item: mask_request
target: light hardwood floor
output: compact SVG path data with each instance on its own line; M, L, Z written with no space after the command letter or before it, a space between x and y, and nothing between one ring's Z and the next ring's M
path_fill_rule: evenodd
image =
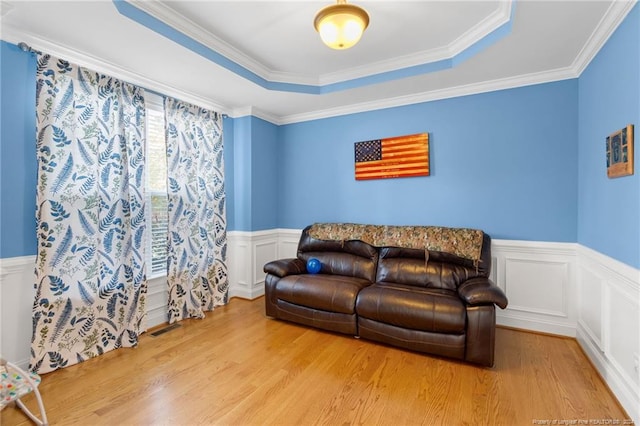
M138 348L117 350L75 366L44 375L40 387L51 425L344 425L348 424L383 425L532 425L539 421L571 421L612 420L624 422L626 415L574 340L501 328L496 331L496 367L489 369L410 352L351 337L324 332L264 317L263 298L252 301L232 299L228 305L208 314L207 319L183 321L180 327L159 336L143 335ZM31 424L17 408L9 406L0 415L1 426ZM29 396L26 401L30 407L35 407L34 400Z

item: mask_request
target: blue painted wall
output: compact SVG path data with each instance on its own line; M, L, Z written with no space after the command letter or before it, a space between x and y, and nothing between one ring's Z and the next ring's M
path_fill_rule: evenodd
M313 121L281 126L279 147L280 167L280 206L278 226L284 228L300 228L317 221L348 221L381 224L416 224L473 227L481 228L495 238L569 242L575 242L577 235L577 159L578 87L577 80L564 81ZM354 142L429 131L431 176L367 181L354 181Z
M247 231L251 230L251 169L252 165L251 158L251 121L252 117L248 116L234 119L233 154L234 185L233 198L227 199L228 205L232 205L233 216L231 220L233 227L229 226L228 230L238 230Z
M278 126L253 116L246 116L233 119L233 181L234 189L232 194L227 193L227 200L233 215L230 220L229 230L246 231L256 231L277 228L278 201L277 197L278 191L277 171L279 162L277 157L278 135Z
M279 210L278 201L278 195L279 191L278 178L279 161L278 156L278 126L258 118L252 117L252 160L251 183L252 200L251 213L252 217L251 226L252 231L272 229L276 228Z
M640 269L640 73L640 8L637 4L579 78L579 138L578 243ZM629 124L635 124L635 173L631 176L609 179L606 174L605 151L605 137Z
M36 176L37 168L36 159L35 86L36 61L33 55L23 52L15 45L2 41L0 47L0 97L1 101L0 112L0 258L36 255L35 218L36 190Z

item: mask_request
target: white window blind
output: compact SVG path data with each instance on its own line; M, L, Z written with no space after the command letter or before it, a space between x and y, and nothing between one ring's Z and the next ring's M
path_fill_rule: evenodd
M156 99L152 96L147 96L146 100L147 110L146 122L147 130L147 154L146 158L147 182L147 223L150 230L147 249L147 274L149 278L166 275L167 257L167 241L168 219L167 206L168 202L167 191L167 171L166 148L164 128L164 113L161 99Z

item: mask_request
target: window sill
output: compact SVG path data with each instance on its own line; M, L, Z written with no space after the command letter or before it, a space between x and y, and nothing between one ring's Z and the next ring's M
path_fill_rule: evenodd
M165 279L167 278L167 274L165 273L156 273L156 274L148 276L147 277L147 281L149 281L161 279Z

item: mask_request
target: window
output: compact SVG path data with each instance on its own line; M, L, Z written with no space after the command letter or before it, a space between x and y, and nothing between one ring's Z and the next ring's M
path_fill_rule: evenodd
M147 93L146 98L147 153L146 157L147 183L147 223L150 227L150 236L147 243L147 274L149 278L166 275L167 259L168 204L167 187L167 172L166 149L164 126L164 114L162 98L156 95Z

